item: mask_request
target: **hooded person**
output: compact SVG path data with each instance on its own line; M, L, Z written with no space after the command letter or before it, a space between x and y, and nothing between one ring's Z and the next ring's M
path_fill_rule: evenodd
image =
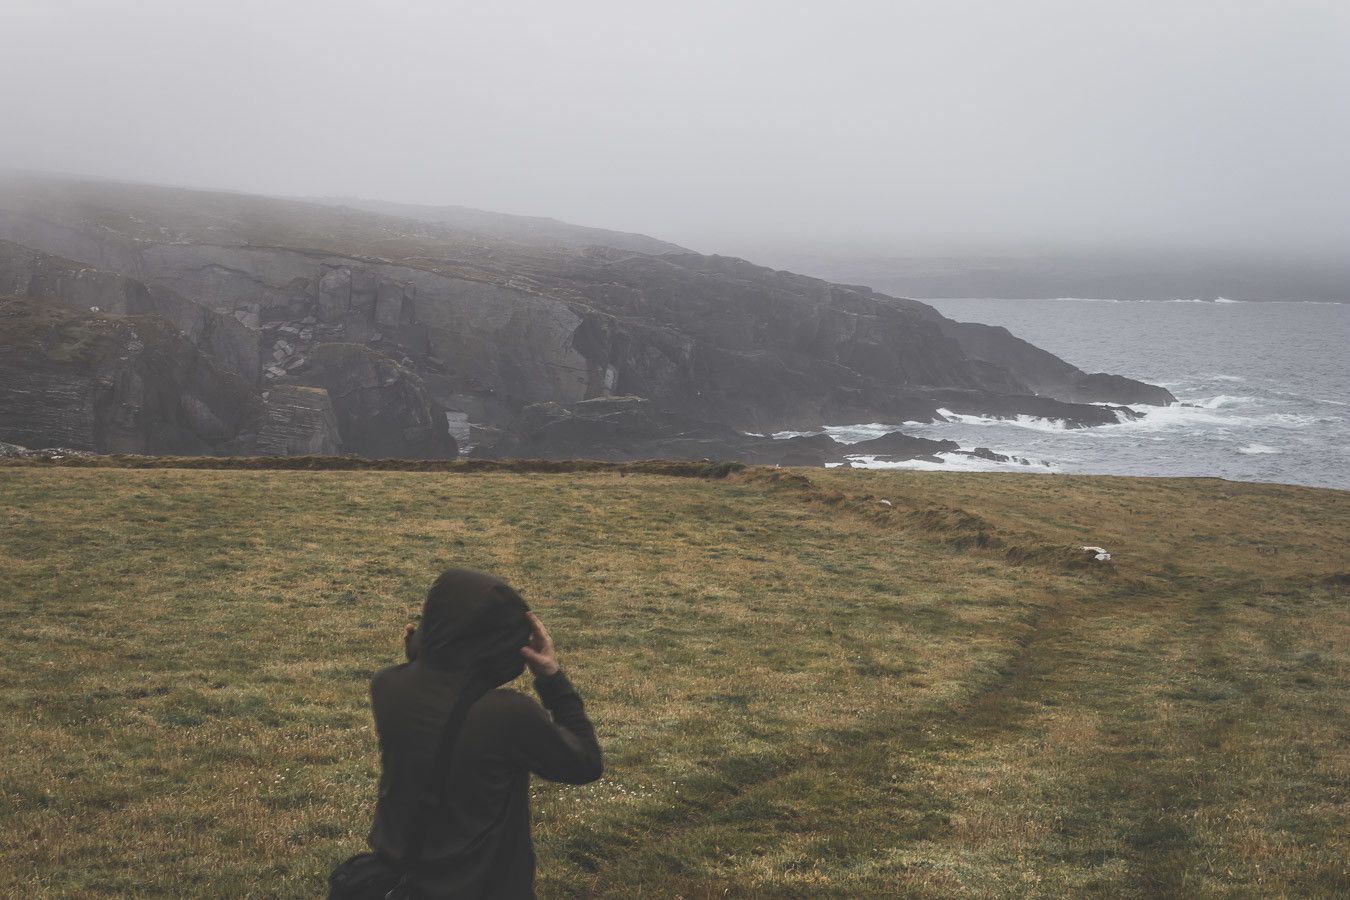
M557 664L548 636L518 593L497 577L465 569L443 571L427 593L420 625L405 638L408 662L376 672L371 685L371 699L381 754L379 793L368 843L379 857L404 874L408 895L431 898L532 898L535 865L528 808L530 775L575 785L597 780L602 772L601 751L578 694ZM432 771L447 720L462 696L467 707L445 771ZM540 703L520 691L499 688L521 675L528 657ZM427 813L429 793L437 799Z

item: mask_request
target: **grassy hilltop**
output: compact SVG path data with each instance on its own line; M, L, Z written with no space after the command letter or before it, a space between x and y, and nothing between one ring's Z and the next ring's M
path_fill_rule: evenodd
M378 767L366 696L369 673L400 658L400 634L431 578L446 565L474 566L504 575L541 611L597 723L608 766L603 781L581 789L534 785L541 896L1330 896L1350 891L1347 836L1350 493L1215 481L927 473L745 471L714 480L621 472L232 471L5 466L0 479L0 896L316 897L334 861L363 847ZM1115 556L1104 565L1068 548L1099 543Z

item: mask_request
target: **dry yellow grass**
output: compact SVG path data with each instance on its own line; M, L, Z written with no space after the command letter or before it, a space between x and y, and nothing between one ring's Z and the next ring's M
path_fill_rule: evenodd
M541 896L1330 896L1347 891L1347 631L1344 577L1350 494L1208 481L842 472L743 472L715 481L600 471L564 473L196 471L0 467L0 741L0 896L317 896L331 863L360 848L370 814L377 763L365 696L368 673L398 659L400 632L434 573L451 564L494 570L517 585L548 622L595 718L608 758L605 779L582 789L535 785ZM1111 566L1089 565L1066 547L1099 543L1116 554Z

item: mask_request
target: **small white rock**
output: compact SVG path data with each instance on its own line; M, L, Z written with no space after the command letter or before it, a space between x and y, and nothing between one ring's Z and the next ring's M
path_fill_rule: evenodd
M1082 549L1086 551L1090 551L1094 553L1094 559L1103 562L1111 560L1111 554L1103 548L1095 546L1083 546Z

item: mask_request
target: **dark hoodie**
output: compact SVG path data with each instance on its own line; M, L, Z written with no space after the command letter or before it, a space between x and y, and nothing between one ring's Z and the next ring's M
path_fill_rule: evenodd
M528 789L530 772L550 780L576 784L592 782L601 775L601 753L581 701L563 673L534 680L544 706L517 690L491 689L472 705L457 740L445 778L444 803L424 834L419 861L405 861L407 835L433 777L431 767L437 744L453 704L472 676L492 688L519 677L525 664L519 651L530 635L526 604L515 591L494 576L456 568L443 573L428 592L420 625L409 644L411 662L378 671L371 684L372 703L381 752L379 795L369 843L375 852L406 869L423 896L443 898L533 898L534 858L529 822Z

